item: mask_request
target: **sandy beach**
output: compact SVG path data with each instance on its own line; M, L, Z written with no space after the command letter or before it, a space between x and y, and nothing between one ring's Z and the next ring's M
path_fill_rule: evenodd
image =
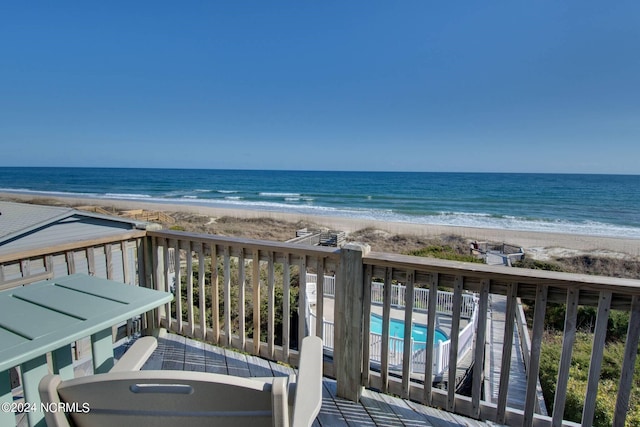
M310 223L331 229L344 231L348 234L367 228L378 230L394 235L408 235L427 238L436 238L453 235L472 240L498 242L503 242L523 247L528 254L537 259L546 259L556 256L568 256L584 253L619 258L640 257L640 239L593 236L498 229L416 224L411 223L356 219L330 216L316 216L270 211L242 209L236 209L178 204L166 204L135 201L79 198L50 197L44 198L26 194L0 193L0 199L6 200L38 202L42 204L61 204L71 206L94 205L116 210L141 209L170 213L180 212L209 217L213 221L220 217L250 218L265 218L294 223Z

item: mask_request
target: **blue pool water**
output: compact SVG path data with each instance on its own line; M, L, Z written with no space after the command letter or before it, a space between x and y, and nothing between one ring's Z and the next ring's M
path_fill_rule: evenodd
M412 331L412 337L415 343L426 343L427 335L427 328L425 325L413 324ZM404 338L404 322L396 319L390 319L390 337ZM382 317L374 314L372 314L371 319L370 332L378 334L382 334ZM441 330L435 329L435 343L436 345L441 342L447 341L448 337Z

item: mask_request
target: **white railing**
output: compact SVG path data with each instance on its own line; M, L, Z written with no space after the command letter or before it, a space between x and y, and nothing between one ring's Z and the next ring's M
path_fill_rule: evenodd
M325 297L335 297L335 276L325 275L323 283L323 292ZM306 273L306 283L317 283L317 275L312 273Z
M323 345L325 349L331 352L334 350L334 339L335 333L334 322L323 319L323 329L322 327L323 335ZM311 310L307 310L309 330L313 331L316 330L316 324L317 318L315 314Z
M436 311L441 314L452 315L453 299L453 292L437 291L437 295ZM406 305L406 287L400 284L392 285L391 300L391 305L398 308L404 308ZM420 312L426 312L428 307L429 289L417 288L414 291L414 310ZM462 299L461 313L461 318L471 319L476 303L472 294L463 294ZM371 300L373 304L382 304L384 300L383 293L384 283L380 282L372 282L371 291ZM335 297L335 276L324 276L324 297ZM307 283L317 283L317 275L312 273L307 273L306 278Z
M458 359L462 358L465 354L473 349L473 337L477 327L477 298L472 294L464 294L462 299L461 318L468 318L469 322L458 334ZM444 373L449 368L449 356L451 345L451 338L443 342L434 342L433 373L437 375ZM404 338L389 337L389 365L391 369L402 369ZM424 366L426 359L424 343L415 341L411 338L411 356L410 372L424 372ZM438 314L452 315L453 293L438 290L437 295L436 310ZM374 332L370 332L370 361L379 363L382 359L382 335ZM414 291L414 310L425 312L428 305L429 290L417 287ZM391 305L400 308L405 308L406 287L402 285L392 285L391 300ZM323 339L325 350L334 351L334 323L323 320ZM382 304L384 283L379 282L372 282L371 295L372 304ZM335 276L324 276L324 297L335 297ZM307 289L315 289L317 275L310 273L306 273ZM307 319L310 330L316 330L316 316L310 308ZM309 297L306 302L311 302Z
M401 370L402 368L403 357L404 339L395 337L389 337L389 364L392 369ZM371 332L370 335L370 353L371 361L379 363L382 359L382 344L383 346L382 334ZM412 338L411 341L411 347L413 350L415 344Z
M389 363L391 368L395 370L402 370L404 342L403 338L390 337L389 342ZM425 343L417 342L411 339L412 356L410 368L411 372L415 372L419 373L424 372L425 354ZM370 360L375 363L380 363L382 359L382 335L374 332L370 332ZM323 322L323 344L326 351L333 352L334 348L334 323L325 319ZM434 350L434 360L433 364L435 373L438 364L436 362L444 357L448 358L448 350L445 356L442 355L445 343L436 343ZM314 331L317 319L313 312L309 312L309 329Z

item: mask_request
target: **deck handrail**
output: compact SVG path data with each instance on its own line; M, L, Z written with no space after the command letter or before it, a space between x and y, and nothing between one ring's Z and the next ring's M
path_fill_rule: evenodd
M510 425L547 426L572 424L562 420L576 323L576 310L568 310L563 334L564 338L553 411L550 417L535 413L536 391L546 307L551 303L591 306L597 309L594 338L582 424L592 425L608 318L611 308L631 313L614 420L616 426L624 422L629 401L640 328L640 281L636 280L482 265L368 251L364 246L348 245L342 248L308 247L284 243L171 231L136 231L125 240L95 241L96 247L81 243L60 248L42 248L32 254L4 255L0 258L0 279L14 280L5 273L15 271L18 276L38 264L38 270L47 270L49 264L65 269L54 274L67 274L72 268L109 274L128 275L114 271L125 265L137 266L138 276L128 281L167 290L175 279L176 302L159 309L152 319L176 332L250 352L272 360L297 364L297 341L307 334L325 335L324 325L320 324L310 331L303 321L296 326L290 316L282 316L281 342L275 343L276 313L291 313L305 319L307 271L318 274L316 314L321 318L324 310L323 299L326 293L324 277L335 274L335 355L324 362L324 374L337 378L339 396L357 400L362 386L375 388L464 415ZM369 322L372 284L378 277L385 284L382 297L383 329L388 326L393 299L391 284L401 282L409 294L416 288L451 292L452 331L460 326L464 294L477 293L480 315L476 318L473 378L470 397L459 395L452 389L435 389L430 382L418 383L410 380L411 351L403 351L402 376L389 375L389 366L392 361L390 338L382 333L381 360L377 369L371 369ZM507 313L516 313L517 298L532 301L534 309L524 410L508 408L506 396L509 382L510 342L506 333L497 403L486 401L481 394L484 362L489 294L507 296ZM455 380L456 355L465 340L454 334L445 380ZM405 326L417 308L415 302L410 299L404 301ZM434 328L436 303L435 299L428 301L428 328ZM170 276L168 248L176 250L174 276ZM247 307L252 307L253 325L264 325L249 330ZM513 331L516 315L506 318L505 329ZM124 247L126 255L120 253L118 263L113 261L113 250ZM432 375L434 363L424 363L425 377ZM425 355L433 354L434 343L429 341ZM267 312L261 313L261 301L266 301ZM275 293L276 285L282 290L282 298Z

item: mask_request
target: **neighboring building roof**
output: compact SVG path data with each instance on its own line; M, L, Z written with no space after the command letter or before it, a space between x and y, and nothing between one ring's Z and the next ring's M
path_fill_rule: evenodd
M148 223L120 217L102 215L90 212L79 211L71 208L17 203L0 201L0 255L32 249L45 246L51 246L76 241L88 240L105 236L119 234L126 230L139 229L145 229Z

